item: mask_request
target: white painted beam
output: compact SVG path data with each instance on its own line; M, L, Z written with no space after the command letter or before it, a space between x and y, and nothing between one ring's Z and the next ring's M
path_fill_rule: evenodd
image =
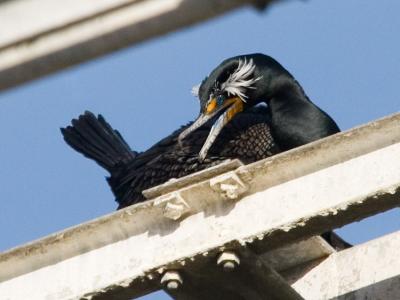
M166 268L191 268L207 260L215 259L220 251L239 248L248 244L257 253L326 231L379 212L399 206L400 199L400 115L395 115L316 142L250 165L239 167L235 170L188 186L182 186L179 190L122 210L1 254L0 260L0 294L5 299L76 299L81 298L106 299L113 297L120 299L128 299L159 288L160 276Z
M389 300L400 299L400 261L399 257L400 241L400 231L336 253L335 253L304 272L296 275L292 280L292 285L306 300L343 300L347 299L358 300L372 299L375 300Z
M222 14L244 5L269 3L273 0L117 0L69 0L65 1L45 0L14 0L0 3L0 90L8 88L87 60L91 59L136 43L141 42Z

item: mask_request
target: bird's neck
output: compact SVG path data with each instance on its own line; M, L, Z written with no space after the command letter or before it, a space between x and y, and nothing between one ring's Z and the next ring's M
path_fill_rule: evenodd
M339 129L335 122L324 112L310 101L299 84L294 79L283 84L277 89L268 102L268 107L271 117L271 129L275 139L283 150L291 149L308 143L338 132Z

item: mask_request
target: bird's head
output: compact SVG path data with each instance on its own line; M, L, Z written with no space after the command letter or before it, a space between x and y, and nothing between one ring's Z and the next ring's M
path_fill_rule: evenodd
M180 141L210 120L216 120L213 125L207 138L199 154L199 159L202 160L206 157L208 151L224 126L236 115L250 107L262 102L267 102L273 95L274 86L273 79L280 75L292 77L280 64L271 57L261 54L250 54L233 57L224 61L218 66L198 85L193 88L192 93L200 99L200 112L199 116L193 123L180 134L178 140Z

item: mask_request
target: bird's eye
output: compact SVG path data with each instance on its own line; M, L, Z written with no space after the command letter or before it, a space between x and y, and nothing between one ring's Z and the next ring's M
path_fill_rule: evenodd
M217 98L217 105L220 106L222 105L225 99L225 96L221 95L220 94Z

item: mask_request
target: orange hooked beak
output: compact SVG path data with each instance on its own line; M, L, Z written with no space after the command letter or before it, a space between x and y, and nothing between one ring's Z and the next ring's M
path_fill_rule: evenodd
M178 140L179 144L187 136L194 131L203 125L208 121L219 114L221 114L213 125L208 136L206 141L203 146L199 154L199 158L202 162L206 156L208 151L221 131L224 126L237 114L243 111L244 106L242 98L236 97L232 97L224 100L222 104L218 105L218 102L216 98L212 98L207 104L204 110L194 122L190 126L180 133Z

